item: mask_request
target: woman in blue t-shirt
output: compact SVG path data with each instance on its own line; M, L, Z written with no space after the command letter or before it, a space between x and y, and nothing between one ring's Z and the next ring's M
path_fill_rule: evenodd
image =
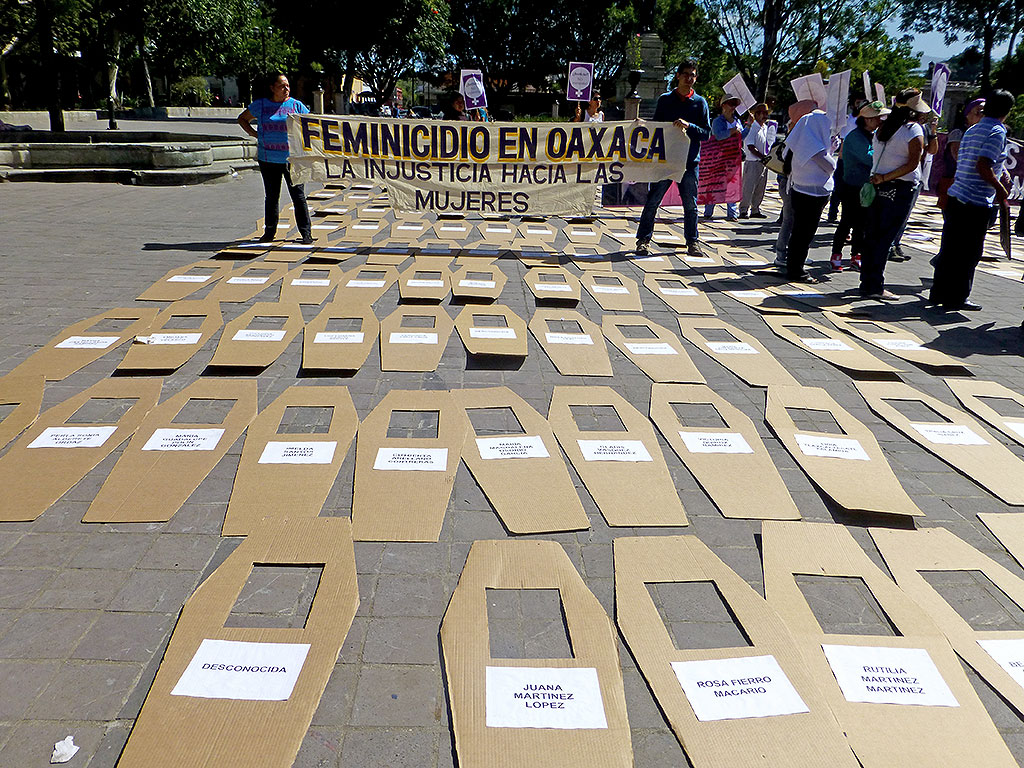
M265 189L265 203L264 234L258 239L262 242L272 241L276 235L279 216L279 203L281 184L283 177L294 206L296 222L302 243L312 244L311 223L303 185L292 183L288 163L289 149L288 145L287 120L290 113L308 114L309 110L304 104L290 97L290 85L287 77L281 73L270 78L269 87L271 98L259 98L240 114L237 120L244 131L258 140L257 158ZM254 129L252 124L255 120L258 128Z

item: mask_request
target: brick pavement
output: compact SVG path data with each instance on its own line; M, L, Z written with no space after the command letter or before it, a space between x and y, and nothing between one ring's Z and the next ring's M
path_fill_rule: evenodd
M121 452L116 451L34 523L0 523L0 766L24 768L47 765L53 743L71 733L82 749L69 766L113 767L148 689L182 603L239 542L218 536L242 445L241 439L167 524L85 525L78 522ZM5 373L66 326L109 308L125 305L168 269L204 257L249 231L261 208L260 178L252 173L232 182L181 188L139 188L88 184L0 185L0 374ZM473 540L508 536L464 464L458 474L439 543L356 543L361 606L295 765L365 768L453 766L453 744L436 631ZM773 335L754 311L722 295L711 298L723 319L754 335L805 384L825 387L840 404L872 429L902 484L926 515L919 526L943 525L1021 577L1023 572L974 515L1013 510L873 416L845 374ZM1021 283L980 274L974 294L986 309L971 316L931 314L917 298L928 270L926 255L918 251L909 263L889 265L890 288L903 296L901 303L875 310L876 317L897 322L945 351L976 365L977 375L1022 389ZM691 523L687 529L609 529L576 475L574 479L591 521L590 531L541 536L561 543L605 609L613 616L612 537L686 532L697 535L754 588L762 591L759 522L723 519L663 439L664 454ZM376 348L358 374L302 383L348 385L361 419L390 389L448 388L507 384L544 415L556 384L604 384L604 380L559 375L534 339L522 368L497 370L469 365L457 335L453 333L436 373L381 373ZM565 636L548 594L530 592L489 605L494 653L515 656L565 655ZM753 419L805 520L832 521L834 513L763 423L763 390L751 388L689 345L691 356L711 387ZM651 768L688 764L630 655L619 643L636 765ZM657 598L677 643L700 647L735 644L735 626L707 593L665 594ZM875 634L883 622L854 584L808 585L807 595L827 630ZM941 586L954 602L970 606L972 625L1024 628L1024 617L1003 607L984 585L966 578ZM245 612L280 618L296 610L303 586L269 573L247 587ZM47 385L43 408L50 407L109 375L122 354L113 352L69 378ZM298 379L300 338L258 378L261 409ZM611 385L643 413L649 408L650 380L609 344L615 375ZM971 679L1015 755L1024 759L1024 723L984 682ZM506 258L499 263L510 278L500 301L527 319L535 306L518 260ZM350 507L355 450L350 450L323 514L348 515ZM197 378L214 352L216 337L186 365L165 379L164 399ZM939 378L902 364L908 383L949 403L955 402ZM733 242L766 255L775 228L748 224ZM645 316L666 327L675 328L674 313L642 289ZM864 528L854 522L849 528L876 563L882 563ZM827 260L831 227L823 226L812 259ZM374 306L379 318L399 303L396 285ZM832 276L828 290L855 287L855 272ZM598 322L602 311L585 292L579 310ZM615 269L642 282L643 276L633 265L618 263ZM225 322L244 312L245 306L224 304ZM256 299L275 300L276 286ZM676 613L681 599L694 609ZM304 308L307 322L317 308Z

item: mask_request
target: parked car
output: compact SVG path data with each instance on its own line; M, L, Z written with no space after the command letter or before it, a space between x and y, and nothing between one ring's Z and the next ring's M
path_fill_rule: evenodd
M443 114L439 111L434 111L431 107L423 105L415 106L410 109L410 116L419 119L440 119Z

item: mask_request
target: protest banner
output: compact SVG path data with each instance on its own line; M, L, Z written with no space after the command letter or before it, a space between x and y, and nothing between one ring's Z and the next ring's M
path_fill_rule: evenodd
M483 76L481 70L461 70L460 75L460 87L459 91L464 97L466 109L478 109L487 107L487 99Z
M943 108L943 104L951 71L948 65L944 63L938 63L934 66L930 89L930 107L941 117Z
M701 159L697 199L698 205L705 205L723 203L732 203L740 201L742 194L741 166L743 157L741 137L736 136L721 140L709 140L701 143Z
M567 93L569 99L573 101L589 102L592 97L594 63L576 62L569 62Z
M295 181L324 180L370 181L386 185L394 209L517 215L588 215L592 209L596 184L615 184L625 181L649 182L681 177L685 170L689 142L684 132L668 122L587 124L577 123L476 123L345 117L308 114L289 117L290 167Z

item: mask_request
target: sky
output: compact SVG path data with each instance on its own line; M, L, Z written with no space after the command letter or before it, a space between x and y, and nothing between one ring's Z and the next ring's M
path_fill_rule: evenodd
M973 43L962 38L949 46L945 42L944 35L940 32L931 32L927 33L911 33L914 38L914 52L922 51L925 63L932 61L944 61L958 54ZM1009 44L1005 42L994 47L993 52L993 59L997 60L1005 55ZM903 34L899 29L899 23L897 19L887 24L887 32L897 38Z

